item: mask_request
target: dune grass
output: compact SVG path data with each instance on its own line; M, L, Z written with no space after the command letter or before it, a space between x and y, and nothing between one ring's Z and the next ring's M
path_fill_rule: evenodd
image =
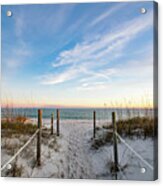
M117 132L121 135L126 137L130 137L134 136L142 138L150 137L154 137L154 133L155 127L156 127L154 123L154 119L149 117L135 117L127 119L122 119L117 121ZM107 126L103 126L103 128L106 128L111 129L114 127L111 125Z
M151 138L155 137L155 131L157 126L156 125L153 118L149 117L132 117L134 118L125 119L121 119L116 122L117 126L117 132L123 137L127 137L131 139L145 139L150 137ZM96 130L96 137L92 142L92 148L97 149L98 149L108 143L112 144L113 142L113 127L111 123L108 125L103 125L102 127L98 127L98 130ZM99 134L102 133L102 135Z
M4 136L2 135L8 136L12 134L32 134L36 131L37 127L37 126L30 123L24 124L25 123L15 122L3 122L1 123L2 137Z

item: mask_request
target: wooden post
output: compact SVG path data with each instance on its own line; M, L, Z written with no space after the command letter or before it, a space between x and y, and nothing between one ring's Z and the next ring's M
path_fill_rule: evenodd
M40 108L38 111L38 126L39 132L37 134L37 165L40 166L41 164L41 134L42 120L42 111Z
M61 135L59 133L59 124L60 116L59 109L57 109L57 128L56 126L57 130L57 136Z
M96 136L96 111L93 111L93 138L97 137Z
M52 112L51 117L51 135L53 135L53 124L54 116Z
M114 167L115 171L114 169L115 172L119 171L118 164L118 156L117 141L117 135L116 134L117 130L116 121L116 117L115 112L112 112L112 117L113 131L113 144L114 158Z

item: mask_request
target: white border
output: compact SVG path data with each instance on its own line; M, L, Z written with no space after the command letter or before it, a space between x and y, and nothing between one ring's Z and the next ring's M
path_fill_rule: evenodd
M163 178L162 180L163 172L163 163L162 159L163 155L163 149L161 145L162 143L163 145L163 116L162 112L163 110L162 105L163 107L163 101L162 97L163 93L163 87L161 84L163 80L163 51L162 53L163 47L163 40L162 36L163 30L163 0L156 0L159 4L159 180L154 182L150 182L128 181L116 181L108 180L110 181L94 180L70 180L52 179L48 179L42 178L38 179L28 178L0 178L0 184L4 186L12 185L13 186L17 186L17 184L20 184L24 186L37 186L37 185L41 186L45 185L52 186L50 185L57 186L64 186L62 185L71 186L82 185L87 186L89 183L89 186L98 185L96 186L113 185L121 184L121 186L125 186L136 185L142 186L153 185L163 185ZM90 1L82 0L52 0L48 0L48 3L44 0L0 0L0 5L7 4L44 4L55 3L86 2L117 2L117 0L106 1L88 0ZM127 2L132 2L136 0L130 0ZM124 0L118 0L118 2L122 2Z

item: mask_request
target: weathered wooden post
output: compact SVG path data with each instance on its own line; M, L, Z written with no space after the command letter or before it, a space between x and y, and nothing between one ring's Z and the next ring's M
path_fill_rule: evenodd
M54 116L52 112L51 117L51 135L53 135L53 126Z
M112 117L113 131L113 144L114 158L114 170L115 172L119 171L118 164L118 156L117 141L117 137L116 132L117 134L116 118L115 112L112 112Z
M59 136L59 131L60 133L59 128L59 124L60 116L59 109L57 109L57 127L56 128L57 132L57 136Z
M96 136L96 111L93 111L93 138L97 137Z
M38 126L39 132L37 134L37 165L40 166L41 164L41 134L42 120L42 111L40 108L38 111Z

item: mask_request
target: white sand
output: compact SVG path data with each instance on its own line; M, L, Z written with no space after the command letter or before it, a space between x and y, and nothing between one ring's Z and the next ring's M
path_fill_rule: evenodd
M92 127L93 126L92 121L88 121L61 120L60 125L60 130L61 134L60 137L57 137L57 141L60 147L57 152L55 149L49 148L47 144L42 144L42 163L41 167L37 167L31 168L31 161L33 161L31 157L26 156L26 152L18 158L18 164L23 166L23 172L22 177L39 177L62 178L68 178L105 179L115 179L114 175L110 174L110 164L113 160L113 146L109 143L102 147L97 150L91 149L91 139L93 134ZM153 172L149 169L131 152L121 143L118 144L119 162L122 167L126 165L124 171L118 173L118 179L141 180L153 180ZM127 143L131 145L146 161L153 165L153 139L148 139L144 140L142 139L132 140L126 139ZM33 142L30 146L29 151L33 151L33 158L36 154L36 142ZM2 150L2 165L8 158L9 160L10 156L6 155L5 150ZM50 120L44 120L44 126L50 127ZM145 174L141 173L141 168L143 167L147 168ZM99 125L103 125L102 120L96 124ZM48 144L53 139L50 137ZM56 125L54 123L54 131ZM4 174L2 172L2 177Z

